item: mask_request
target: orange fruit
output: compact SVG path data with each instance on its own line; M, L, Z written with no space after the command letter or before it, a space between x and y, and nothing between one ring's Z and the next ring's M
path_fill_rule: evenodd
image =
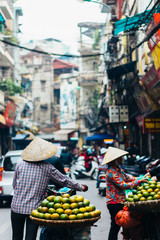
M62 205L59 203L55 203L54 206L55 209L60 208L62 208Z
M38 213L40 213L36 210L32 210L31 215L31 216L36 217L38 217Z
M44 216L45 219L51 219L51 214L49 213L45 213Z
M43 219L44 217L44 213L42 213L38 212L38 218Z
M62 198L69 198L70 196L70 194L64 193L62 196Z
M72 214L72 210L70 209L65 209L64 212L65 214L70 215Z
M81 207L80 209L79 207L79 212L82 213L86 212L86 208L85 207Z
M93 211L92 206L86 206L85 208L87 212L89 212Z
M51 213L51 218L52 220L56 220L60 218L60 215L57 213L53 213L52 215Z
M78 217L74 214L70 214L72 215L69 215L69 219L72 220L76 220L77 218Z
M84 218L84 214L82 213L78 213L77 215L77 219L83 219Z
M147 193L148 191L149 193L153 191L153 190L154 189L151 188L147 189Z
M37 209L38 212L41 212L42 205L41 207L40 205Z
M73 214L77 215L79 213L79 209L78 208L74 208L72 211Z
M61 208L57 208L55 211L57 212L55 213L62 214L64 213L64 210Z
M147 197L147 200L153 200L153 198L154 197L151 196Z
M54 201L54 203L61 203L62 201L62 197L60 196L55 196Z
M70 204L68 203L64 203L63 205L62 203L62 208L65 209L70 209Z
M41 210L42 213L44 213L48 212L48 208L46 207L42 207Z
M97 217L101 215L101 211L97 209L95 211L95 216L97 216Z
M140 200L141 201L146 201L146 198L145 197L141 197Z
M53 202L55 197L54 195L51 195L47 197L47 199L49 202Z
M79 202L83 202L84 198L83 196L79 195L76 196L76 201Z
M69 197L70 204L71 203L76 203L77 201L76 200L76 196L73 196Z
M96 209L95 205L90 205L91 208L92 206L92 211L96 210Z
M78 208L78 204L75 202L73 203L71 203L70 206L71 209Z
M52 214L55 213L56 210L54 208L50 208L49 207L48 212Z
M84 214L84 218L91 218L91 213L89 212L85 212Z
M146 190L145 193L144 191L142 195L145 197L148 197L149 195L149 194Z
M69 203L69 201L70 203L69 198L62 198L62 203Z
M152 190L156 189L156 185L154 184L150 184L150 188L154 189Z
M84 204L84 202L77 202L79 208L86 206Z
M160 195L159 194L155 194L153 197L153 199L160 199Z
M157 193L153 191L149 193L151 194L149 195L153 196Z
M134 195L133 199L134 201L139 201L140 197L138 195ZM142 194L141 194L142 195ZM141 197L142 197L142 196Z
M155 190L154 188L154 192L156 192L156 193L160 191L159 187L158 189L157 187Z
M91 217L95 217L95 211L92 211L91 213L90 211Z

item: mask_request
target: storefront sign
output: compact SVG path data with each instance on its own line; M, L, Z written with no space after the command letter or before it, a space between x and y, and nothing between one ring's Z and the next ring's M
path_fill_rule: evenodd
M150 50L153 51L156 46L158 43L159 41L160 43L160 29L149 39L148 43L149 43ZM147 31L147 35L152 31L150 30L154 30L153 29L160 21L160 13L154 13L153 15L153 19L150 24Z
M143 83L147 90L148 89L149 89L153 87L158 83L160 83L160 81L158 75L158 74L154 65L149 69L149 71L140 79L141 83L142 81Z
M142 114L143 112L143 115L146 111L148 113L149 110L149 114L151 112L153 108L153 104L148 95L146 92L142 91L141 94L139 94L136 98L137 103L139 108Z
M160 118L143 118L143 133L155 133L160 132Z
M10 100L6 108L4 115L6 121L6 125L8 126L12 126L14 124L16 115L16 108L17 108L16 104L15 104L12 102Z

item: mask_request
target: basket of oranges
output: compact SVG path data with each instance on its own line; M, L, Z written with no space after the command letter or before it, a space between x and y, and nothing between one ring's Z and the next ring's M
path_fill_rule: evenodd
M126 200L125 205L131 210L136 210L144 212L151 212L153 211L160 212L160 182L154 181L150 181L147 183L142 183L141 186L137 186L137 188L135 189L133 189L127 192L126 196Z
M89 200L80 195L76 195L70 196L70 195L66 193L61 196L57 196L51 195L42 201L40 206L36 209L31 212L31 216L30 217L32 221L41 226L55 227L59 226L60 227L64 226L65 227L76 227L74 226L81 227L92 226L94 223L100 219L101 211L97 209L94 205L91 205Z

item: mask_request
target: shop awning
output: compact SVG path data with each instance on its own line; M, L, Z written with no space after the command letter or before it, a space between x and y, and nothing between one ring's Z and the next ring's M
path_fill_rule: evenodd
M136 65L136 61L133 62L125 64L109 69L107 69L108 78L110 79L121 76L122 75L126 74L130 72L134 72Z
M85 140L87 140L88 142L88 140L92 141L101 140L108 139L106 140L110 139L114 139L114 137L112 135L108 134L97 134L93 135L88 137L87 136Z
M6 121L3 115L1 113L0 115L0 124L1 122L4 126L6 123Z
M0 23L5 23L5 19L3 17L1 13L0 14Z
M114 35L116 35L122 32L130 30L135 30L142 26L144 23L145 25L150 22L152 22L151 21L153 17L153 13L157 13L160 12L160 5L155 8L154 9L145 11L141 13L137 14L132 17L127 17L116 22L115 25Z
M73 131L77 131L74 129L63 129L59 130L55 132L54 133L54 140L57 141L68 141L69 139L68 138L70 133L75 132Z

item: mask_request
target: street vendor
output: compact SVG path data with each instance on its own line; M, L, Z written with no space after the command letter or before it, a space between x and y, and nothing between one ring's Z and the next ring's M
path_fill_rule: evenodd
M14 193L11 205L11 212L12 234L12 240L23 240L24 225L26 221L26 233L25 240L36 240L38 225L33 222L29 217L32 210L37 208L41 203L45 196L46 189L50 180L52 180L55 184L59 184L63 187L65 186L73 190L80 191L87 191L88 187L75 182L61 173L52 165L42 160L50 158L55 155L57 150L55 146L51 143L40 138L35 137L29 145L23 150L22 155L23 160L17 163L13 181L13 185Z
M108 165L106 172L106 201L107 207L109 211L111 219L111 224L109 233L108 240L116 240L118 239L118 235L120 228L121 227L117 225L115 221L115 217L118 212L123 209L124 204L125 200L125 190L127 189L131 189L137 186L143 182L148 182L148 180L144 179L138 180L138 178L132 176L125 173L121 167L122 161L122 157L127 154L129 153L125 151L117 148L111 147L109 147L103 159L102 165L108 164L106 165Z

